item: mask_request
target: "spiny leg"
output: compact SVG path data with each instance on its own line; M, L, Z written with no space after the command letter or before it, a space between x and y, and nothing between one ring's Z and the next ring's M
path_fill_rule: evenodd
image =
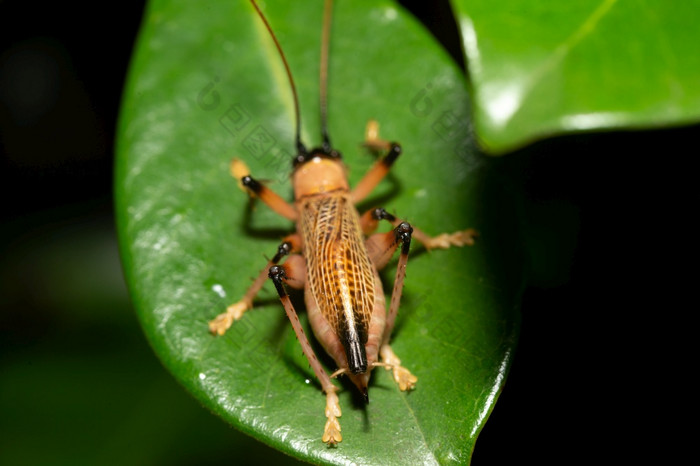
M400 222L391 232L372 235L367 241L367 247L371 260L376 267L381 268L386 264L397 248L401 246L400 254L394 283L384 336L380 349L380 355L383 362L374 364L392 371L394 379L402 391L410 390L414 388L417 378L407 369L401 366L401 362L389 346L389 338L393 329L400 304L405 278L406 269L412 234L414 230L408 222Z
M421 243L429 250L435 248L446 249L452 246L461 247L467 245L473 245L479 233L473 229L467 229L451 233L443 233L435 236L431 236L419 229L414 227L412 236ZM360 221L364 234L368 235L376 230L379 220L387 220L395 227L399 225L402 221L382 208L375 208L368 211L363 214Z
M338 398L336 393L337 389L332 383L330 378L319 362L311 346L299 321L298 316L285 290L284 283L288 284L292 279L298 284L306 275L299 270L295 270L286 263L282 266L275 265L269 268L269 276L273 281L295 333L301 345L303 352L316 376L320 381L323 391L326 395L326 404L325 413L327 420L322 438L323 442L333 446L342 440L341 429L337 418L341 416L341 411Z
M260 272L241 300L227 307L226 311L220 314L214 319L209 322L209 328L211 333L217 335L222 335L229 329L233 322L240 319L246 311L252 308L253 300L264 284L268 277L268 272L271 266L278 264L283 257L301 250L301 237L297 234L293 234L284 238L282 243L278 247L277 252L275 255Z

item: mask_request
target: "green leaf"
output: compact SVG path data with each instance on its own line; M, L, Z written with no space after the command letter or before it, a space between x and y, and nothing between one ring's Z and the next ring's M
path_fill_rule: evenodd
M700 57L698 50L700 30L697 26L698 2L590 0L576 0L563 2L506 0L495 3L484 0L452 0L461 30L474 96L476 130L482 146L495 153L502 153L542 137L564 132L618 128L649 128L692 123L700 120Z
M294 125L292 99L281 61L266 30L248 2L181 2L161 0L150 2L132 63L120 117L116 185L119 236L128 285L144 331L165 366L205 406L241 430L274 447L307 461L327 463L420 464L469 461L476 438L503 387L517 337L519 297L523 286L523 259L515 209L498 173L496 161L477 154L468 135L468 98L464 76L429 34L406 12L390 1L338 2L334 10L329 81L329 127L333 144L343 152L354 185L374 160L360 149L366 120L378 119L383 136L401 142L405 152L362 210L379 204L431 234L474 227L482 234L476 246L429 253L414 246L392 348L419 379L416 390L402 394L385 370L375 370L370 388L371 404L365 406L353 387L339 379L343 442L335 449L321 443L325 401L270 283L265 285L253 308L222 337L210 336L206 323L242 295L292 225L259 202L252 209L227 170L232 156L244 159L255 175L285 197L292 196L288 176L292 158ZM322 3L266 1L264 10L286 53L300 92L305 142L319 144L318 71ZM381 273L389 292L395 270L395 260ZM329 372L335 369L331 360L321 357ZM301 319L310 334L304 311Z

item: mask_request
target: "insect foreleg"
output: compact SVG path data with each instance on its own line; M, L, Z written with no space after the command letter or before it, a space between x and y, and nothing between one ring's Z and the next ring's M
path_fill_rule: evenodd
M303 352L316 376L319 380L326 397L326 403L325 414L327 419L322 440L330 446L342 441L341 429L337 418L341 416L341 411L336 393L337 389L332 383L330 378L319 362L299 321L298 316L285 289L284 283L289 283L293 276L293 280L299 280L299 277L305 277L305 271L293 270L287 262L284 266L273 265L269 270L269 276L274 283L284 308L302 348Z
M356 204L366 198L386 175L393 164L401 153L401 146L395 142L390 142L387 154L382 158L373 164L363 177L353 189L351 193L352 200Z
M209 326L210 332L216 335L223 335L230 327L235 320L239 320L247 310L251 309L253 300L264 284L268 277L268 272L271 266L279 263L284 256L301 250L301 237L297 234L293 234L284 238L282 243L278 247L277 252L273 258L268 262L248 289L241 300L227 307L226 311L220 314L214 319L209 322Z
M388 141L384 140L379 137L379 123L375 120L369 120L366 126L365 135L365 140L363 145L371 151L378 153L382 151L388 151L392 144Z
M242 161L234 158L231 162L230 169L231 175L239 181L239 186L247 192L252 197L258 197L275 212L289 220L296 221L298 217L298 213L295 207L291 205L280 196L250 175L248 167Z

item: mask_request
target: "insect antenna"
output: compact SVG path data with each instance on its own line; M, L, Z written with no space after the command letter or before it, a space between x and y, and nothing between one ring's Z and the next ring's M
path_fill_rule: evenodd
M255 0L250 0L273 40L280 55L284 65L289 81L293 96L294 101L296 125L296 130L295 143L298 151L297 160L303 160L308 153L306 146L301 142L301 122L299 101L296 88L290 68L285 55L277 38L267 20Z
M332 0L326 0L324 4L324 10L322 32L320 67L320 104L322 140L322 148L326 153L330 153L331 149L331 145L327 127L327 87L328 65L328 58L330 35L330 29L332 13Z

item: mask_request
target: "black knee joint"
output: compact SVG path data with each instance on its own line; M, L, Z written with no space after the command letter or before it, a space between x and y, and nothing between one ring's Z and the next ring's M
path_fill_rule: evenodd
M268 274L269 278L270 278L274 281L280 281L284 278L286 278L286 274L283 267L278 265L274 265L270 267Z
M272 279L280 298L286 296L286 292L283 285L283 279L287 277L283 267L278 265L274 265L270 267L268 274L269 278Z
M241 183L248 189L255 194L259 194L262 190L262 184L253 178L249 175L241 177Z
M395 220L395 216L389 213L383 208L376 208L372 213L372 217L376 220L386 220L390 221L390 222Z
M410 247L411 240L413 229L408 222L401 222L394 230L397 241L402 242L402 254L407 254Z
M279 245L277 253L275 255L272 260L273 263L276 264L285 256L290 254L291 252L292 246L290 242L283 242L283 243Z
M391 142L389 151L386 156L381 161L389 168L396 160L402 151L400 144L395 142Z

